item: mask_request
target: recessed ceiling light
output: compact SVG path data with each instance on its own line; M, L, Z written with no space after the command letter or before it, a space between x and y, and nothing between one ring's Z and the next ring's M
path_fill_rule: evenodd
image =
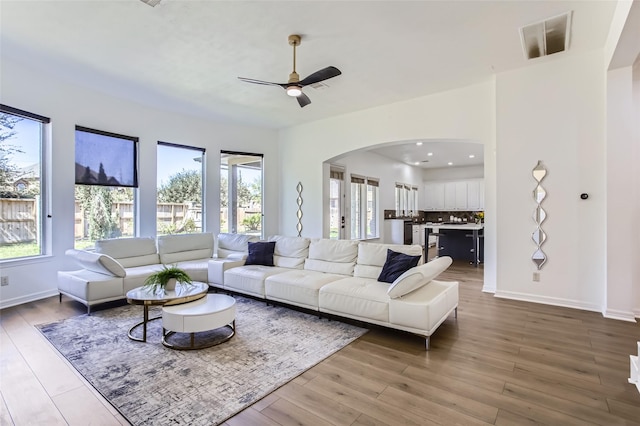
M419 164L420 166L420 162L415 162L414 165L418 166Z
M423 142L417 142L416 145L418 146L422 146L423 144Z
M427 156L433 156L433 154L434 153L431 152L427 153Z
M450 166L454 164L451 162L446 163Z
M471 158L475 158L475 155L473 154L471 154L467 157Z

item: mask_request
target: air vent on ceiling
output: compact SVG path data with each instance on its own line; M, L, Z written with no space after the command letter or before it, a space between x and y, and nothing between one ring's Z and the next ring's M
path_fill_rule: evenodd
M325 83L323 82L318 82L310 85L309 86L316 90L325 90L330 87Z
M527 59L531 59L556 53L568 50L569 46L572 11L535 23L520 28L520 35L525 57Z
M146 4L150 6L154 7L159 4L161 0L139 0Z

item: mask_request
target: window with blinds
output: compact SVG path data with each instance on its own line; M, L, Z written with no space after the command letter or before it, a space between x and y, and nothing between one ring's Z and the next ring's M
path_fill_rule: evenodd
M395 183L395 203L396 217L414 217L418 215L418 187L403 183Z
M350 235L352 240L379 238L379 226L378 221L379 213L379 179L355 175L351 175L351 198Z

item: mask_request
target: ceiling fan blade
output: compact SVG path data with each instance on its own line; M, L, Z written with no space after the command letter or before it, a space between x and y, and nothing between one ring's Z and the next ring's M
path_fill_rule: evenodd
M311 103L310 99L309 98L306 94L302 93L301 95L297 97L298 102L301 108Z
M278 83L268 82L260 80L238 77L239 80L250 83L257 84L275 86L279 86L286 89L286 84L282 84Z
M314 73L308 76L299 82L299 86L304 86L313 84L319 82L341 75L341 71L335 67L329 66Z

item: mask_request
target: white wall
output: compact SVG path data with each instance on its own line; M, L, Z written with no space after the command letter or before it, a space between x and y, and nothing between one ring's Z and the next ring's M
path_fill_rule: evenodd
M634 292L634 287L640 286L640 274L637 266L640 224L638 220L640 213L637 191L640 182L637 165L640 161L638 139L636 133L639 120L633 109L633 90L632 67L625 67L607 72L607 149L606 153L607 169L606 175L607 193L607 214L606 218L607 242L607 268L605 316L630 320L635 316L631 313L638 305L638 299L628 296Z
M74 246L74 137L75 125L139 137L139 236L154 236L156 223L156 148L158 140L206 148L205 230L217 233L219 228L219 172L220 150L232 150L264 154L264 187L265 193L265 234L277 233L280 200L272 194L277 194L279 168L276 131L217 123L150 108L93 91L54 77L45 71L26 67L3 55L1 66L2 103L7 105L51 118L51 154L53 166L50 172L51 194L50 219L47 224L51 232L49 256L33 261L15 261L1 263L2 274L9 277L10 285L0 288L0 308L52 295L57 294L56 271L74 269L75 265L64 257L64 251Z
M498 285L496 295L500 296L600 311L603 307L604 284L606 275L605 248L606 187L605 182L605 101L603 55L601 50L575 56L564 56L522 69L500 74L496 77L497 131L497 208L499 212L498 229ZM542 227L548 237L543 249L549 259L542 269L540 282L532 282L532 274L536 269L530 257L536 248L530 237L535 227L532 217L535 206L532 193L536 183L530 172L540 159L549 171L542 183L548 194L542 204L547 213L547 218ZM588 200L579 199L582 192L590 194Z

